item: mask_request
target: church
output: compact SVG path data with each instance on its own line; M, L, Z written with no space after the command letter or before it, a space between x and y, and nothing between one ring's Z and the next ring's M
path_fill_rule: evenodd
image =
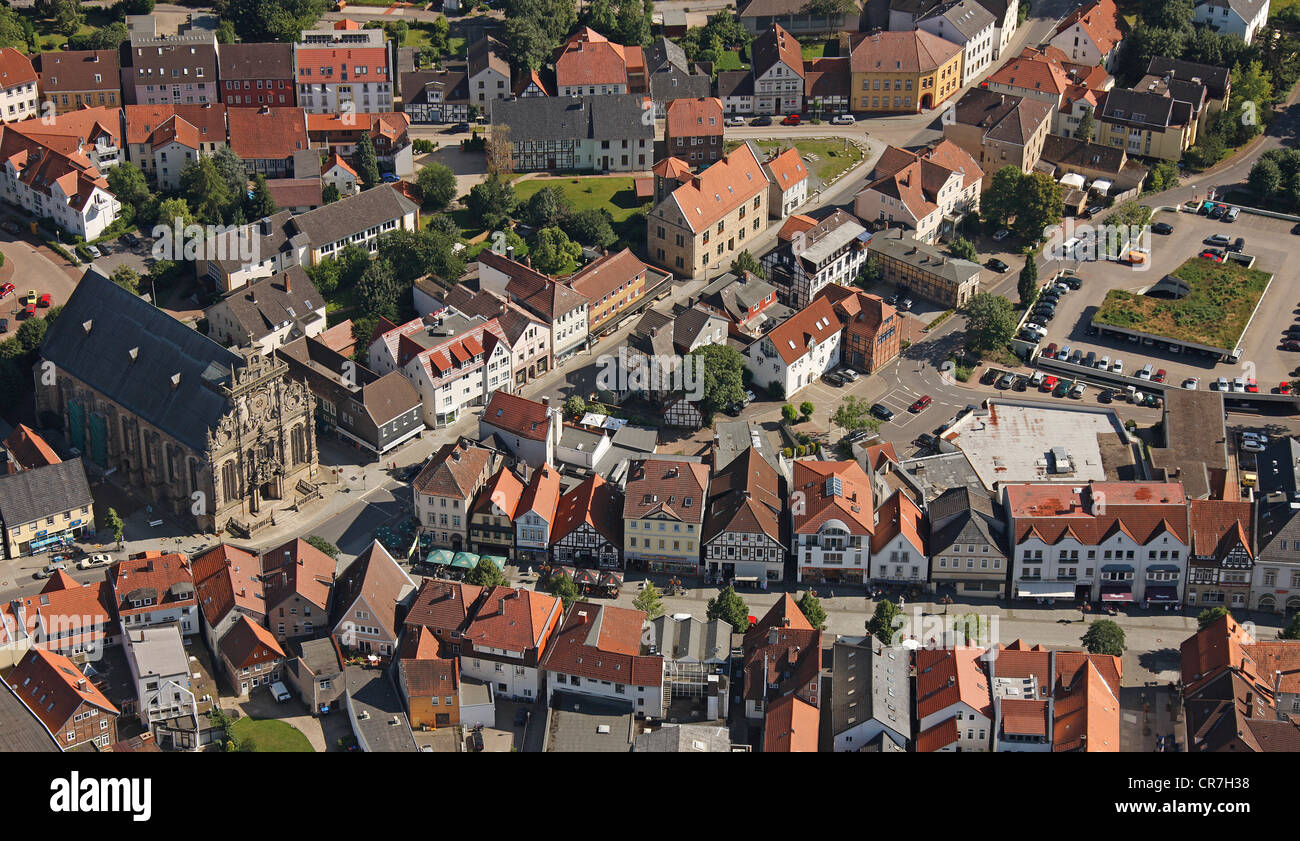
M38 416L51 425L58 417L69 446L83 454L87 470L125 488L147 504L207 532L226 531L246 538L270 521L272 512L318 496L314 398L304 383L290 379L284 360L229 350L118 285L93 266L87 270L64 309L47 331L34 372Z

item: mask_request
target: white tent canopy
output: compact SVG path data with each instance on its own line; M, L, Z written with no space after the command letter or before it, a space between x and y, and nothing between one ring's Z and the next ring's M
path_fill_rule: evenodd
M1059 183L1063 186L1078 189L1082 189L1085 183L1085 179L1082 175L1075 173L1069 173L1061 178Z

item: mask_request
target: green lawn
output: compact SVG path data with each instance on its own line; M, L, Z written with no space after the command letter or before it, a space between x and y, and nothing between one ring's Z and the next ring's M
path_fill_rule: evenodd
M535 178L516 183L515 192L521 204L544 187L559 186L577 211L593 208L606 209L611 215L615 225L623 222L636 212L642 209L642 205L636 201L633 177L565 177L561 178Z
M253 739L257 752L315 752L306 736L294 727L282 721L271 719L261 720L245 717L235 722L232 726L235 734L242 740Z
M803 59L809 60L826 57L837 57L839 54L839 43L838 39L829 39L802 43L801 46Z
M842 139L799 139L794 142L795 147L808 165L811 173L822 183L826 183L861 161L862 153L858 147L850 143L846 145ZM762 151L769 155L787 147L790 143L781 141L758 141L757 144ZM740 145L739 141L731 141L726 144L728 151ZM818 161L808 161L808 155L817 155Z
M1192 292L1180 300L1161 299L1115 289L1109 291L1093 320L1095 324L1136 329L1149 334L1221 348L1232 348L1237 345L1249 319L1268 285L1271 275L1230 262L1219 263L1195 257L1188 260L1171 274L1189 283Z
M715 72L734 70L744 70L749 69L749 65L744 62L739 52L727 50L723 52L714 65Z

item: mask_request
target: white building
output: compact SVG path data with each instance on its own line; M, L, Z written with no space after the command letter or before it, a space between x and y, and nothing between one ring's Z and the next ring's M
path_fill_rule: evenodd
M856 461L795 461L788 502L792 515L792 551L795 556L797 580L801 582L834 582L863 583L867 581L872 537L876 529L870 480Z
M180 631L174 624L154 627L128 629L124 635L124 647L137 701L137 710L141 723L148 727L155 722L188 715L197 722L198 713L196 699L191 689L191 669Z
M981 6L995 18L995 33L992 60L997 61L1005 54L1019 25L1019 0L978 0Z
M547 648L549 639L559 627L564 605L560 599L528 589L497 587L490 591L465 629L460 648L460 675L490 684L497 695L509 698L537 699L541 691L541 671L538 654Z
M645 614L641 611L580 601L571 606L561 628L553 638L542 660L542 668L547 674L547 705L557 689L626 703L635 714L658 718L665 714L664 693L664 657L650 654L642 642Z
M848 213L838 210L818 223L804 215L789 217L779 232L777 248L762 257L767 278L778 290L791 307L805 307L829 284L852 287L867 258L866 229Z
M1059 24L1049 42L1053 46L1063 51L1071 61L1086 65L1102 65L1108 72L1113 69L1122 39L1118 10L1113 0L1092 0L1076 9Z
M746 368L752 372L755 383L791 399L797 392L840 363L842 338L841 325L829 300L820 297L744 350Z
M894 147L888 147L873 171L877 178L856 194L854 202L854 214L865 222L904 228L914 232L915 240L931 244L940 236L952 231L968 211L979 208L983 171L971 155L951 141L945 139L932 148L918 154Z
M987 678L981 664L986 649L973 647L943 648L921 647L916 652L916 689L918 732L916 743L916 752L954 752L987 751L991 743L994 713Z
M962 47L963 54L960 85L968 85L987 68L992 60L996 43L997 22L994 16L975 0L959 0L957 2L941 6L918 22L917 27Z
M762 168L770 183L769 194L769 217L776 219L782 219L791 214L806 202L809 177L809 173L797 149L792 146L779 154L762 163Z
M771 28L755 39L752 44L755 114L798 114L802 108L805 84L804 67L800 43L781 26L773 24Z
M38 95L38 77L30 59L22 53L10 47L0 48L0 121L7 123L22 120L39 114Z
M929 558L927 550L928 520L925 514L907 494L898 489L876 512L876 526L871 542L871 580L884 583L925 585L929 578Z
M516 530L516 549L521 564L543 564L549 557L551 527L555 524L557 506L561 493L560 478L557 470L548 463L536 470L525 487L516 510L515 524Z
M1082 487L1054 483L1005 485L1005 508L1013 543L1012 582L1017 598L1115 603L1180 604L1189 556L1188 505L1180 483L1094 481Z
M301 267L291 266L280 274L255 280L224 297L205 311L209 337L228 347L252 347L264 354L272 354L275 349L299 338L317 336L324 332L326 324L326 303Z
M52 218L59 228L88 240L96 239L118 219L121 204L108 189L107 179L73 140L77 153L69 155L47 145L38 135L28 136L18 126L6 125L0 131L0 199L24 211L31 219Z
M1256 32L1267 23L1270 9L1270 0L1200 0L1195 4L1193 22L1197 24L1204 24L1220 34L1235 34L1240 36L1247 45L1251 43Z
M295 45L294 55L298 87L298 105L311 114L384 113L393 111L394 68L391 55L382 30L327 30L303 31L301 41Z
M478 258L480 288L507 298L535 315L551 327L551 345L553 358L557 363L586 347L589 334L589 300L574 290L567 283L559 282L532 269L527 262L521 264L510 257L497 254L489 249L483 249Z

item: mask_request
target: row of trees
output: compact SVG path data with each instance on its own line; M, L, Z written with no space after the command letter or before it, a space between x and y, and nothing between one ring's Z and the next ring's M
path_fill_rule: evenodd
M1289 148L1280 148L1264 152L1252 167L1248 179L1251 190L1259 197L1261 205L1284 211L1294 211L1300 208L1300 150Z

